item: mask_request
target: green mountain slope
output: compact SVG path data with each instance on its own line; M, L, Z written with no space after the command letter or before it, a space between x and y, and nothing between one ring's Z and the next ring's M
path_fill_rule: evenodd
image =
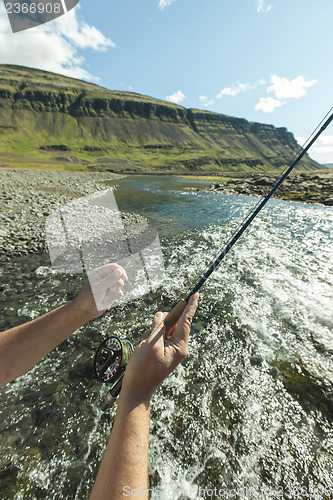
M185 108L171 103L134 93L113 91L86 82L39 70L9 65L0 65L0 165L47 168L87 169L166 173L220 173L224 171L276 170L288 165L299 148L292 134L284 129L215 113ZM306 156L302 162L301 168L306 169L320 168L318 164Z

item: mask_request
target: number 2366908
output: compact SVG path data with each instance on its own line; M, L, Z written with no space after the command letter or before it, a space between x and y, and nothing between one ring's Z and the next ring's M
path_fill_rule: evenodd
M63 9L61 3L43 2L39 1L39 2L24 3L16 2L6 2L6 8L7 14L37 14L35 13L44 14L63 14Z

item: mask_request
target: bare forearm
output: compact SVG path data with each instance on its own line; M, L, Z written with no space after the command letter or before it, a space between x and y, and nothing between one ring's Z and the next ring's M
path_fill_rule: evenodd
M98 500L102 499L117 500L127 496L148 497L148 447L149 425L149 402L154 391L158 386L186 355L191 322L197 307L198 293L192 295L175 328L171 339L164 338L166 331L163 320L167 313L157 313L154 318L151 329L146 331L139 342L134 352L129 359L121 390L115 422L112 431L92 492L90 500Z
M133 491L142 497L143 490L147 498L148 482L148 447L149 425L149 402L130 395L123 388L118 404L117 413L110 438L91 494L90 500L96 500L105 499L115 500L123 498L126 492Z
M75 300L50 312L45 315L30 322L0 333L0 386L1 386L13 380L27 371L43 358L49 352L66 339L81 326L91 318L88 314L80 311Z

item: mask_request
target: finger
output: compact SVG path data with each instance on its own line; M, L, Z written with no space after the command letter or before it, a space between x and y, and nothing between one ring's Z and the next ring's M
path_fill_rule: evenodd
M150 337L152 334L158 332L163 326L163 321L167 314L168 313L157 312L154 317L153 319L152 326L150 329L146 330L138 341L136 345L138 346L143 341Z
M123 292L120 290L114 291L112 292L109 290L108 289L101 303L102 306L106 308L109 308L114 301L122 297L123 296Z
M118 282L122 282L124 285L124 278L126 281L126 277L125 277L120 269L115 269L112 273L107 276L106 276L98 283L99 289L105 289L109 288L113 285L114 285Z
M121 266L117 264L114 264L115 267L116 265L116 269L120 270L122 273L122 279L125 279L123 280L128 281L128 278L126 270Z
M118 281L109 288L107 289L110 290L112 292L114 292L121 289L124 285L124 281L121 279L118 280Z
M115 271L121 271L121 275L126 282L128 279L126 271L123 267L118 264L114 263L110 264L107 264L96 269L95 270L101 277L102 279L106 278L111 275Z
M152 325L151 332L150 336L154 336L160 332L164 327L164 320L167 315L167 313L165 312L157 312L154 317L153 320Z
M180 347L185 346L187 347L191 324L198 305L199 294L196 293L190 297L188 304L183 312L181 317L179 320L175 329L175 332L172 338L172 342Z

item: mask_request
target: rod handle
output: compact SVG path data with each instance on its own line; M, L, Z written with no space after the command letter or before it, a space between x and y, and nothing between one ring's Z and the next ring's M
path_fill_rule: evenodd
M112 406L116 399L116 397L112 396L111 392L108 392L102 403L100 405L100 409L104 412L106 411Z
M109 408L116 400L121 390L123 377L125 373L125 371L124 370L120 377L114 384L110 390L101 404L100 407L102 411L106 412Z
M172 332L180 318L187 305L187 301L183 299L177 303L174 307L168 314L164 320L165 330L165 338L170 338Z

